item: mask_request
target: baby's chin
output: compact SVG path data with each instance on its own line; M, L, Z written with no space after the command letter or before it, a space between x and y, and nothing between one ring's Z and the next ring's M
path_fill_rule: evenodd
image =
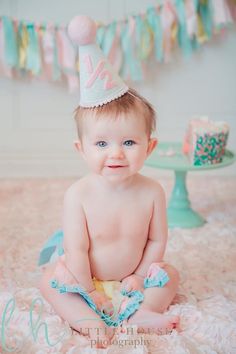
M119 182L119 181L121 182L126 180L129 176L113 175L103 175L103 178L108 182Z
M107 171L109 172L103 173L101 174L104 179L108 182L115 183L121 182L121 183L125 181L130 178L133 174L129 173L122 173L116 172L116 173Z

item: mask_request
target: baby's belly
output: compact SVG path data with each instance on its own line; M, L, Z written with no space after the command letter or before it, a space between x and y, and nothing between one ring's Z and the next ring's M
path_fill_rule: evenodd
M119 248L119 244L115 244L106 246L91 250L89 254L92 276L100 280L121 280L125 277L133 273L142 259L143 249L142 247L138 247L138 245L134 248L134 244L126 244L125 248L123 243Z

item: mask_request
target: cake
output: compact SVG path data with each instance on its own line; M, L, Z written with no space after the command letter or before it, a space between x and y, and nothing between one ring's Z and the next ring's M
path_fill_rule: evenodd
M182 149L183 153L187 155L192 165L199 166L207 164L215 164L221 162L224 154L229 132L229 127L227 123L222 121L211 121L208 117L202 116L204 117L195 118L190 121L187 130L183 143L183 147Z

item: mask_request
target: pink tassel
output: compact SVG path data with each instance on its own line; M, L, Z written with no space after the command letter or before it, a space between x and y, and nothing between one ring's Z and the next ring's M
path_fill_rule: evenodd
M167 0L166 2L165 0L161 13L161 19L163 31L164 54L164 58L165 62L169 62L170 60L172 44L171 34L171 30L173 25L176 20L176 16L174 8L172 4L169 0Z
M236 21L236 3L232 3L234 2L231 0L227 0L227 4L231 14L233 20Z
M79 86L79 81L78 77L76 73L76 54L74 49L68 38L67 33L66 35L65 29L59 29L58 32L58 36L60 43L60 64L63 69L66 69L62 71L66 77L69 88L69 91L72 93L78 90Z
M192 38L196 35L197 35L198 28L197 21L197 14L196 14L194 5L193 0L187 0L185 1L186 19L187 31L190 38Z
M112 46L110 51L108 55L108 59L109 61L112 65L115 70L119 73L121 67L122 61L121 51L119 37L120 39L120 25L121 24L117 23L116 28L116 32Z
M216 26L220 25L224 25L230 23L232 23L232 18L228 4L226 0L215 0L212 2L213 10L214 8L213 14L214 22Z
M54 51L53 34L53 30L52 25L48 25L44 34L43 39L42 37L42 42L44 54L44 60L46 64L52 64L54 59Z
M42 47L43 63L44 69L45 79L49 81L51 79L52 75L52 67L54 59L54 50L53 33L53 29L52 25L48 25L45 30L44 34L43 34L41 43Z

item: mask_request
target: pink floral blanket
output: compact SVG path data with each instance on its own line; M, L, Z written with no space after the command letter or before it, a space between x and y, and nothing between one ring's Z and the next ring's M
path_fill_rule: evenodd
M14 352L27 354L62 353L122 353L137 354L141 353L178 354L236 354L236 182L235 178L194 176L190 176L188 184L192 206L206 218L207 222L203 227L194 229L173 229L169 231L169 241L166 254L166 260L171 262L181 273L181 282L177 296L169 309L169 313L181 316L181 331L161 336L151 334L137 334L136 327L127 327L123 333L117 333L107 349L96 349L86 338L71 330L67 324L57 316L49 304L41 297L38 287L40 271L37 267L39 251L49 235L61 227L61 218L63 194L74 179L30 179L0 180L0 330L1 328L0 353ZM168 198L173 184L173 179L160 179Z

